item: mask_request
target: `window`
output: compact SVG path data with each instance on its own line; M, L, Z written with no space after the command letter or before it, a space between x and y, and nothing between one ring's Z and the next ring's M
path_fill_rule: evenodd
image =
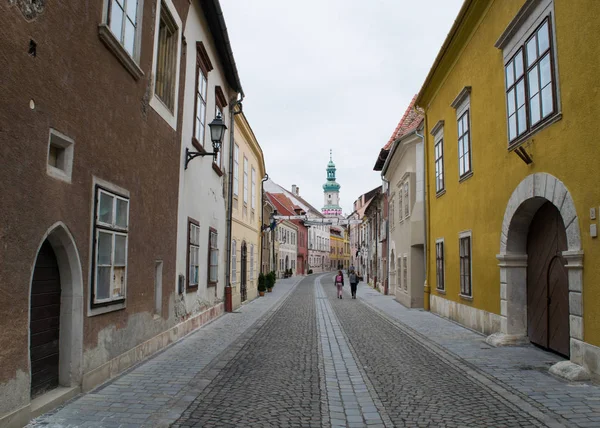
M237 255L236 240L232 240L232 263L231 282L233 283L237 282Z
M407 290L408 286L408 269L407 265L408 265L407 261L407 257L405 254L403 257L403 284L404 290Z
M108 191L97 186L96 191L96 213L94 227L94 271L92 301L92 306L106 304L116 301L125 300L126 288L129 214L129 199Z
M218 237L217 232L214 228L210 228L209 235L209 270L208 281L209 285L216 285L218 281Z
M437 240L436 243L436 286L437 290L441 290L441 291L445 290L444 262L444 240Z
M399 195L399 222L402 222L403 220L404 205L403 194L403 188L402 184L400 184Z
M74 141L54 129L51 129L49 139L48 152L47 169L46 167L47 174L53 177L70 183L71 181L73 160Z
M255 167L252 167L251 172L251 198L252 198L251 202L251 206L252 210L254 210L256 205L256 172L254 168Z
M254 280L254 246L255 245L251 244L250 249L250 279L251 281Z
M119 42L125 49L132 58L134 53L137 29L137 18L138 0L110 0L108 3L108 24L112 32Z
M233 181L233 194L237 197L239 193L239 147L236 143L234 146L234 160Z
M163 3L161 7L158 34L157 63L155 78L155 92L158 97L165 105L172 114L174 112L175 102L176 68L178 40L178 28L171 14L165 4Z
M196 89L194 133L194 137L201 146L205 146L206 116L207 83L207 77L203 71L199 62L196 69L197 76L196 77Z
M200 229L199 224L196 220L188 218L188 251L187 258L188 272L187 289L194 289L198 287L199 277L199 243L200 245L199 234Z
M470 136L469 123L469 110L467 109L458 120L458 144L459 166L459 175L461 178L471 172Z
M444 151L443 142L444 120L439 120L430 132L434 139L434 160L435 182L436 193L438 197L443 193L445 188L444 177Z
M471 297L472 295L472 288L471 271L472 267L471 260L471 238L470 234L462 234L459 240L460 260L460 279L461 295Z
M404 217L406 218L409 216L410 212L410 205L409 200L410 202L409 195L409 184L408 180L406 181L405 181L403 185L404 201Z
M243 196L243 201L245 205L247 204L248 200L248 161L246 157L244 155L244 163L243 167L244 169L243 173L244 171Z
M553 24L552 20L554 4L554 0L543 0L532 4L526 3L512 21L496 43L495 46L503 51L507 113L507 129L509 146L518 143L546 124L553 122L552 118L559 118L559 96L553 39Z

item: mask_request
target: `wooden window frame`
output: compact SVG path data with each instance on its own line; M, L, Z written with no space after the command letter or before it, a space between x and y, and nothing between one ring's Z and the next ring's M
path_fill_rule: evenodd
M216 286L218 283L218 269L219 265L218 260L218 233L216 229L210 227L208 237L208 260L207 267L208 265L207 274L207 286ZM217 251L217 259L216 270L216 280L212 282L210 274L213 267L211 264L211 257L212 251ZM214 248L212 245L212 238L214 234L216 243Z
M504 63L504 79L507 122L508 149L512 150L539 130L555 120L559 114L558 95L558 86L555 65L554 29L552 23L551 14L547 14L529 34L525 40L517 45L519 49ZM538 92L540 107L539 113L540 117L536 123L532 125L531 114L531 97L530 73L534 68L538 68ZM538 34L546 23L548 30L548 47L542 52L538 52L535 60L528 66L528 59L527 46L531 40L536 39L536 52L540 49L537 40ZM523 106L525 110L525 130L519 134L518 109L516 91L517 86L522 80L524 84L524 92L525 102ZM546 56L549 56L550 81L545 87L541 89L541 76L539 72L539 65ZM543 117L541 92L550 85L552 100L552 111ZM516 134L512 139L510 132L510 119L513 115L509 109L509 95L510 91L514 91L515 118ZM523 74L516 77L514 64L515 58L520 55L522 59ZM508 84L507 68L512 66L513 79L512 84Z
M200 272L200 225L198 221L188 216L187 223L187 230L186 253L186 292L196 291L199 288ZM198 284L190 284L190 264L191 260L190 255L190 251L192 246L191 239L191 231L192 225L198 228L198 243L192 245L197 249L198 253L198 257L197 261L198 265Z
M239 196L239 145L236 143L234 143L234 152L233 187L233 197L237 199Z
M157 66L155 74L155 83L154 92L156 96L168 110L170 114L175 114L177 101L177 60L178 62L177 54L179 39L179 27L168 6L161 0L159 23L157 30L158 34L157 55ZM161 58L161 31L164 22L164 27L169 30L171 34L164 48L166 54L164 64L165 66L164 70L159 70L159 65L164 63ZM159 88L164 89L164 93L159 94ZM159 76L163 77L161 82Z
M459 179L463 179L468 175L472 173L472 162L471 139L470 112L470 108L468 108L457 118L457 127L458 137L457 141L458 145L458 161ZM461 173L461 166L465 157L468 157L468 166L465 161L465 170ZM462 154L460 149L462 140L463 148ZM467 125L467 129L465 131L464 125L465 121ZM463 132L461 133L460 129L461 123ZM466 138L467 144L463 144Z
M93 236L92 255L92 274L90 292L90 305L91 309L125 303L127 292L128 261L129 239L130 211L130 198L124 195L99 185L96 185L94 189L94 216L92 236ZM116 298L96 299L97 290L98 266L98 257L99 233L111 234L111 271L110 278L114 277L115 257L115 240L117 235L126 237L125 246L125 259L123 289L122 296ZM112 223L101 222L99 218L100 201L100 197L103 193L113 198L112 217ZM118 200L127 201L127 210L126 227L121 227L116 224L116 212ZM109 292L113 285L111 281Z
M107 0L106 24L116 39L130 57L134 59L139 58L139 36L140 6L144 4L142 0L123 0L123 7L117 5L122 11L121 29L120 34L116 33L112 25L112 11L114 6L115 0ZM126 21L132 22L127 11L127 5L131 2L136 2L135 11L135 22L132 23L134 28L134 36L132 52L129 51L125 45L125 41Z
M196 44L196 69L195 88L194 93L195 95L194 106L193 129L192 144L199 152L206 152L205 148L206 124L207 101L208 95L208 78L209 72L213 70L213 67L207 52L202 41L198 41ZM198 95L200 79L201 75L205 79L206 83L204 99L202 100L204 103L203 132L201 140L199 140L197 135L198 103Z
M441 138L435 141L434 148L434 166L436 189L436 195L441 195L445 190L445 184L444 161L444 140L445 139Z
M459 260L460 296L468 299L472 299L473 295L472 266L472 254L473 252L472 235L470 231L468 232L464 232L459 235ZM463 248L463 243L468 242L468 254Z
M246 208L248 204L248 199L249 195L248 190L248 159L244 154L243 161L243 174L244 178L243 187L243 203Z
M253 165L251 168L251 192L250 190L251 198L251 209L253 213L256 207L256 170Z
M436 242L436 287L437 291L445 291L445 254L444 239L437 239Z

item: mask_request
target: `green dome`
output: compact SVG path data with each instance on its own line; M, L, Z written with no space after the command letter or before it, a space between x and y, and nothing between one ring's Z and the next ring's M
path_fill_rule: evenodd
M333 181L327 181L323 186L323 190L326 192L339 192L340 187L341 187L337 182Z
M328 168L335 168L335 165L333 161L331 159L328 164Z

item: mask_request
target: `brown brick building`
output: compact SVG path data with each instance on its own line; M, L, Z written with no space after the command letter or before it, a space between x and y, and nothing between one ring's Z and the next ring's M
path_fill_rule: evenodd
M191 320L173 329L177 319L173 313L176 285L177 200L181 159L181 121L186 49L182 35L190 2L186 0L158 0L44 1L10 0L0 2L0 218L0 417L0 426L17 426L80 391L87 390L113 376L196 327L200 320Z

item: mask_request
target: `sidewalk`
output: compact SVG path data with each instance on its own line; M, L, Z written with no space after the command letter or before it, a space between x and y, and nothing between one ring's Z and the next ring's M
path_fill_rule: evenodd
M272 292L243 305L233 313L227 313L207 325L192 333L152 358L143 362L129 371L86 394L80 395L61 408L41 416L31 422L28 427L43 426L49 428L86 427L151 427L168 426L176 420L206 385L199 385L192 382L196 375L209 366L211 362L245 333L253 329L278 308L288 294L304 277L299 276L278 280Z
M544 413L550 411L563 417L569 426L590 427L600 427L600 387L591 382L568 382L548 374L549 367L564 358L542 350L531 345L494 348L485 342L485 336L465 328L453 322L421 309L407 309L391 296L386 296L374 290L364 283L359 283L357 297L405 330L410 330L424 341L429 341L467 363L477 371L519 396ZM345 293L350 294L349 288L344 287Z

